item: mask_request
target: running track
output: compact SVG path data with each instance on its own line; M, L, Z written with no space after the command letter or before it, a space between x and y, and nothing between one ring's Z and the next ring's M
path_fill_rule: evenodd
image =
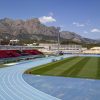
M28 61L24 61L26 62L21 63L8 67L4 68L0 68L0 100L61 100L57 98L49 95L49 94L44 93L31 86L23 80L22 75L27 69L38 66L39 65L45 64L51 62L54 58L58 60L62 58L60 57L50 57L46 58L39 58L34 60ZM64 55L63 58L69 57L68 55Z

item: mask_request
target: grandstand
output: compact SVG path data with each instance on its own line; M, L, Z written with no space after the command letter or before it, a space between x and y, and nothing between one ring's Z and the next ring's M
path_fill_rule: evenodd
M30 55L39 55L43 54L43 53L37 50L21 50L23 51L17 50L0 50L0 58L5 58L16 57Z
M17 62L19 61L33 59L39 57L44 57L44 54L38 50L37 49L33 49L33 47L27 46L16 46L4 45L0 45L0 64L8 63Z

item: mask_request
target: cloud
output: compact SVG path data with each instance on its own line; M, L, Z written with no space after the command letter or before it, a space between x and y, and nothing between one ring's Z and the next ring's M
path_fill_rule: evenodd
M73 22L73 25L76 25L78 27L84 27L86 25L82 24L81 24L77 22Z
M92 32L96 32L100 33L100 29L95 28L90 31Z
M56 18L55 20L52 16L42 16L44 17L40 17L39 19L41 23L47 23L52 22L56 22Z

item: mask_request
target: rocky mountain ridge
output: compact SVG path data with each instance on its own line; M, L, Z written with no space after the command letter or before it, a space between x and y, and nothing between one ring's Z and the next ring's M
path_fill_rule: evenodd
M32 40L43 41L41 40L46 41L53 41L51 42L57 41L57 37L59 33L60 35L61 41L69 41L67 40L74 41L80 43L85 43L89 44L89 43L91 44L92 43L96 44L94 43L99 43L100 41L91 39L85 38L73 32L65 31L60 32L60 27L48 26L44 25L41 23L40 22L38 19L38 18L29 19L25 20L15 20L8 18L3 18L5 19L0 19L0 39L10 39L8 40L12 39L27 40Z

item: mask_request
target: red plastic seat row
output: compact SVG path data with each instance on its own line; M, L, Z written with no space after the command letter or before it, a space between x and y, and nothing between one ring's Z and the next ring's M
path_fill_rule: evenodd
M23 52L28 53L34 55L36 55L43 54L43 53L37 50L23 50Z
M1 51L0 52L0 58L7 58L8 56L5 52Z
M43 53L37 50L25 50L21 51L17 50L0 50L0 58L5 58L16 57L23 56L23 52L24 53L28 55L36 55L43 54Z
M22 56L14 50L0 50L0 58L4 58L15 57Z

